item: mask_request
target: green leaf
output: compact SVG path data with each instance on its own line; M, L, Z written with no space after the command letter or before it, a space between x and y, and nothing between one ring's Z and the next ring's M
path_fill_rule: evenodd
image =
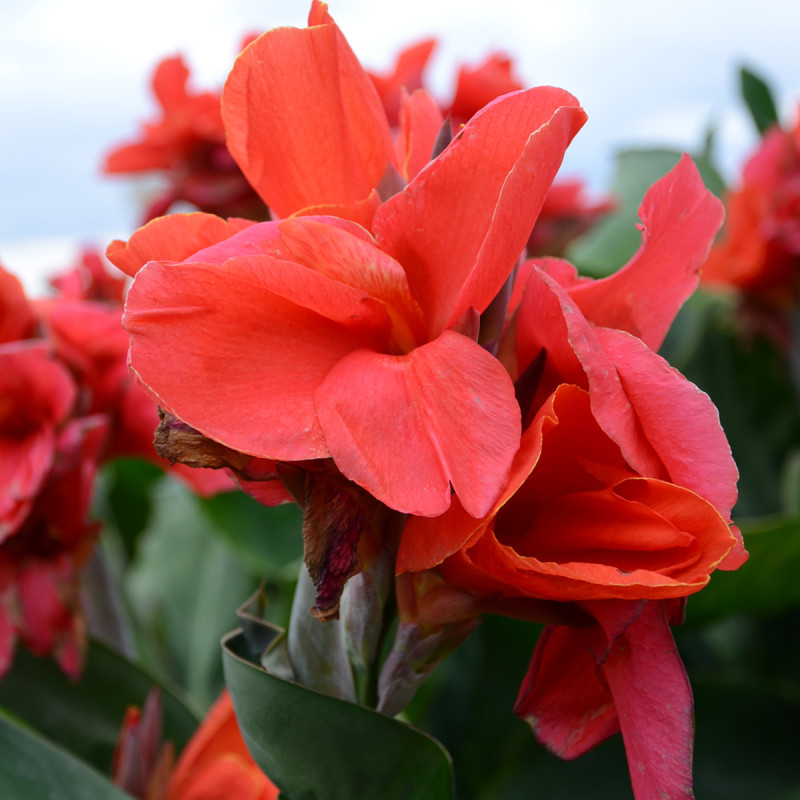
M136 550L138 538L146 526L152 509L151 497L154 487L165 478L163 471L153 464L142 459L132 458L117 458L105 466L101 472L95 499L95 513L97 517L109 521L119 533L124 546L127 557L131 557Z
M248 747L256 762L290 800L313 800L325 798L379 797L383 800L450 800L453 796L452 768L449 757L439 743L422 732L369 709L327 696L281 679L252 663L241 631L236 631L222 640L226 682L233 699L239 724Z
M287 504L269 508L260 504L243 492L228 492L201 501L202 507L214 524L217 531L254 574L268 576L273 580L283 573L291 574L292 579L296 579L297 572L302 561L303 547L301 531L302 513L296 504Z
M778 123L778 114L771 90L765 81L743 65L740 69L740 86L741 94L749 110L758 131L762 135L772 125Z
M800 572L800 517L769 520L750 524L743 531L745 545L751 555L748 561L735 572L716 571L712 576L709 585L690 599L688 604L687 623L702 623L739 613L774 614L800 603L800 581L796 578Z
M236 623L235 609L255 588L256 582L221 538L199 499L175 481L162 481L153 494L153 511L150 524L140 539L138 553L126 576L126 589L148 647L148 664L186 689L200 705L207 706L216 698L223 684L219 638Z
M595 228L579 240L568 250L567 257L585 274L600 277L608 275L625 265L642 243L641 231L636 228L638 221L638 209L648 188L675 166L681 156L681 152L665 149L629 149L617 153L615 172L610 192L618 204L617 210L600 221ZM723 181L708 159L701 156L693 156L694 160L707 188L719 196L723 190Z
M151 675L99 643L91 641L81 682L72 684L52 660L38 658L23 650L17 652L12 670L0 684L0 704L13 712L45 736L101 771L110 770L113 751L126 708L130 705L142 706L148 692L157 683ZM169 687L161 685L165 738L174 742L177 751L181 750L198 725L200 711L192 708ZM23 796L0 793L0 798Z
M0 797L16 800L131 800L131 796L116 787L90 767L21 725L0 709Z

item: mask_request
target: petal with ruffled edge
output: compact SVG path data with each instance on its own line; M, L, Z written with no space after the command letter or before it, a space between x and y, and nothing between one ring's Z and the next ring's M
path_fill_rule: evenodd
M304 29L285 27L268 31L245 49L236 61L224 88L222 105L228 148L250 183L278 217L286 217L310 206L353 206L368 197L394 157L391 132L376 89L322 3L314 0L309 18L309 27Z
M187 214L175 214L155 219L136 231L128 241L114 240L108 245L106 256L117 267L130 276L134 276L143 265L152 260L167 261L182 261L198 251L230 237L242 229L255 224L251 221L234 218L227 220L201 211Z
M550 393L559 383L573 383L589 390L591 396L592 412L603 430L618 444L628 464L641 475L666 479L668 475L664 466L642 430L623 387L612 359L598 340L595 327L588 322L575 302L553 277L535 267L528 280L517 318L517 348L521 371L544 349L546 357L540 392Z
M413 292L429 322L432 337L451 326L472 306L481 313L503 285L524 247L566 149L587 117L574 97L561 89L541 87L501 97L479 112L435 161L421 171L405 190L388 200L376 214L372 226L379 244L405 266Z
M726 520L730 520L731 510L737 498L738 472L728 443L719 421L719 415L710 398L637 338L623 331L598 328L594 331L604 351L614 363L626 395L637 418L643 434L658 454L673 481L692 490L712 503Z
M433 517L444 512L451 503L451 484L467 513L477 517L486 514L506 484L508 472L520 440L520 415L509 377L499 362L472 340L451 331L404 356L390 356L364 350L352 353L333 368L316 393L317 412L328 449L342 472L386 505L403 512Z
M640 248L627 265L611 276L594 282L580 284L570 290L570 294L586 317L596 325L624 330L640 338L654 351L659 348L678 310L698 286L700 269L707 256L724 217L723 204L705 187L691 158L684 154L676 166L648 190L639 209L643 242Z

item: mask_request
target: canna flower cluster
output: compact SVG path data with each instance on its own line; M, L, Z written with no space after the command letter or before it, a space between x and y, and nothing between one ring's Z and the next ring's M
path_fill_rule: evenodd
M80 571L92 554L99 526L89 518L89 507L97 469L114 456L141 456L166 465L153 451L152 436L158 410L128 374L126 366L128 343L120 322L125 281L122 275L112 276L97 253L86 251L74 268L53 280L56 296L30 301L16 277L0 267L0 564L0 678L10 669L17 641L38 655L52 655L67 674L76 678L81 670L86 633L80 601ZM226 474L177 468L196 490L207 495L234 487Z
M441 110L424 89L400 94L397 126L323 3L313 0L306 29L282 28L265 33L240 54L224 88L222 110L228 150L272 214L268 223L196 213L156 219L107 250L110 260L133 278L124 316L132 372L177 428L185 427L204 448L217 447L257 465L306 505L306 559L319 597L335 617L343 582L371 566L359 539L369 539L370 550L395 548L400 635L380 684L393 695L377 704L395 714L404 679L416 680L487 611L550 622L534 654L516 707L546 747L571 759L621 729L637 797L679 797L691 792L691 691L670 632L688 596L704 587L715 568L734 569L747 557L732 519L737 472L711 400L655 354L677 311L693 290L724 213L687 157L649 191L641 207L642 247L628 264L603 281L581 278L566 260L524 256L567 146L587 119L576 98L553 87L513 90L487 103L443 144ZM379 539L376 507L403 521L398 536ZM320 558L312 529L340 532Z

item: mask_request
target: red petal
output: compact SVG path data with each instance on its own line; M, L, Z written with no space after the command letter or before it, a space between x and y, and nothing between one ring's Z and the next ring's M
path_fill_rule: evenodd
M0 266L0 344L29 337L33 332L36 320L32 309L27 299L23 288L19 280Z
M396 144L397 156L401 174L407 180L412 180L431 160L434 146L443 122L442 114L435 100L426 92L420 89L409 95L403 91L401 98L400 130Z
M526 243L550 185L560 165L567 146L587 117L573 97L562 90L541 87L500 98L474 117L450 145L428 168L424 169L406 189L386 202L377 212L372 226L380 245L405 266L412 289L430 323L432 337L457 321L470 306L482 312L504 283Z
M376 89L324 7L317 3L310 17L315 24L307 29L279 28L266 33L246 48L237 59L224 88L222 106L229 149L252 186L279 217L286 217L311 205L352 205L369 197L394 155L390 129Z
M609 638L610 652L606 655L599 652L594 654L603 661L603 675L613 697L625 745L634 793L636 800L663 800L667 798L692 798L692 747L694 730L692 693L686 673L666 619L663 604L658 602L646 602L640 616L616 636L621 621L629 616L630 603L612 602L587 603L586 608L597 617Z
M224 240L253 223L247 220L237 219L225 220L210 214L197 212L186 214L175 214L153 220L135 232L128 241L114 240L108 246L106 255L111 262L128 275L133 276L146 263L152 260L169 261L181 261L200 250Z
M404 351L410 350L417 344L426 340L427 332L419 308L411 295L406 275L401 265L374 245L368 232L341 220L325 219L324 222L303 217L281 222L279 226L284 243L294 259L331 279L364 292L385 304L386 310L392 319L397 346Z
M360 347L384 345L389 328L388 316L380 305L362 293L297 264L265 256L230 259L223 264L151 264L139 272L129 292L124 323L132 336L130 361L133 370L163 408L207 436L234 449L260 457L289 460L323 457L328 455L315 414L313 394L330 369L349 352Z
M414 516L409 518L403 530L399 545L396 566L396 573L423 571L435 567L466 544L515 493L528 477L535 466L541 453L543 426L551 427L558 422L551 408L551 416L542 413L522 434L520 446L514 457L505 488L488 513L478 520L466 513L457 497L445 513L433 518Z
M0 397L3 401L0 412L0 542L16 531L27 515L53 463L55 453L56 429L63 421L75 402L76 389L66 369L50 357L46 345L40 341L15 342L0 346Z
M708 255L711 246L724 218L723 204L705 187L689 155L684 155L676 166L649 189L639 209L643 241L642 246L626 266L608 278L575 287L569 292L587 318L597 325L625 330L639 337L654 351L659 348L677 312L698 285L700 268Z
M505 485L511 462L520 442L520 419L511 381L499 362L473 341L453 332L445 332L440 338L403 356L389 356L363 350L355 352L336 366L316 392L317 411L328 448L341 471L387 505L402 512L433 516L443 513L450 505L452 485L466 511L473 516L485 515Z
M157 66L152 79L152 86L155 96L165 112L176 111L187 102L186 86L190 72L180 56L170 57L162 60Z
M572 628L564 626L549 626L542 632L515 705L515 714L528 722L538 741L561 758L570 760L578 757L619 731L619 722L612 697L600 674L597 663L591 654L588 642L602 634L595 628Z
M597 330L587 321L570 296L550 275L535 267L528 282L517 318L517 343L521 370L543 349L547 351L541 392L549 392L560 383L573 383L589 390L591 396L592 412L603 430L618 444L627 462L639 474L649 477L666 478L666 472L656 453L642 432L611 358L598 339Z
M710 398L638 339L621 331L598 328L595 333L604 350L615 365L628 399L641 427L642 434L653 447L668 471L672 481L690 489L714 505L724 519L730 520L731 510L737 498L736 486L738 471L732 457L730 447L719 422L719 415Z

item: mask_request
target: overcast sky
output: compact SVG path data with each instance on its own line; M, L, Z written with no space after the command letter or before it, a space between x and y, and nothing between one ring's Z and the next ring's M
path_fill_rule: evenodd
M793 117L800 90L797 49L799 31L796 0L672 0L668 3L579 0L403 0L402 4L367 0L330 0L328 8L367 68L388 68L398 48L430 34L440 39L429 74L435 91L447 98L458 62L476 62L492 50L502 50L514 58L519 76L527 84L559 85L577 95L590 117L568 154L564 171L587 178L599 192L608 184L615 149L632 145L669 145L690 149L698 146L708 125L719 125L722 168L729 176L755 138L737 96L737 67L745 62L771 82L785 117ZM304 26L310 2L295 0L230 0L213 4L192 0L139 0L134 4L97 0L28 0L23 4L0 0L0 259L11 271L32 240L104 242L110 236L129 235L139 213L131 181L100 177L99 164L104 150L130 137L155 108L148 86L153 65L162 57L181 52L190 63L195 88L221 87L243 35L281 25Z

